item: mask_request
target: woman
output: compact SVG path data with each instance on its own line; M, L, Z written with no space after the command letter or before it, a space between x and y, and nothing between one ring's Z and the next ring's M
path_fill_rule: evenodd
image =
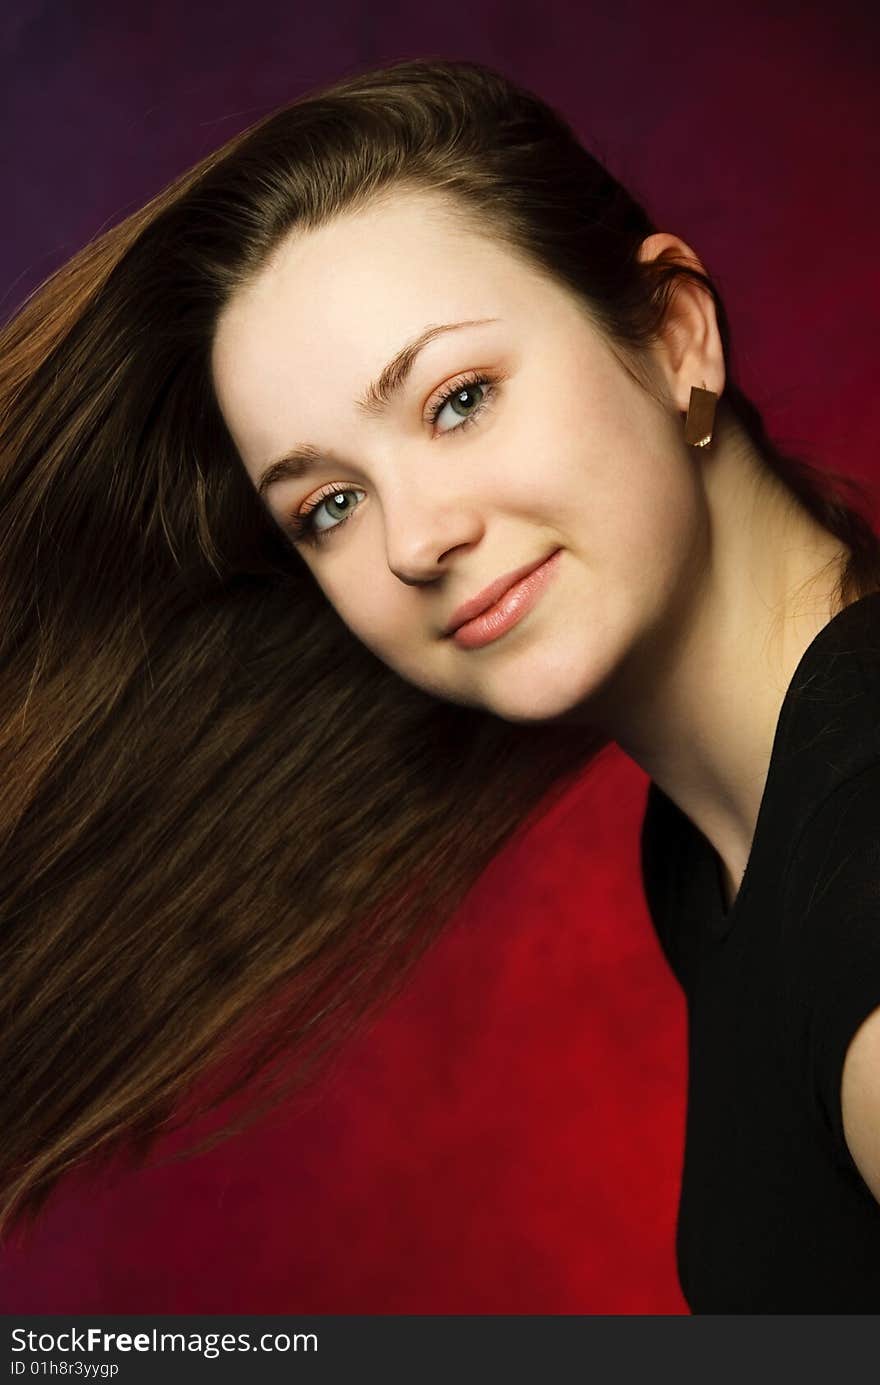
M681 1282L696 1312L880 1307L880 1201L811 1105L831 1069L809 1047L817 1014L838 1037L880 1003L880 964L862 911L837 941L813 898L845 903L877 880L876 863L845 838L826 881L816 855L855 784L868 787L877 683L863 675L880 616L880 543L843 482L778 452L731 375L729 327L718 292L693 249L652 221L544 103L477 64L415 61L347 81L275 113L219 150L61 269L6 327L2 357L5 820L3 830L3 1219L34 1216L67 1166L131 1142L142 1156L157 1136L296 1057L296 1066L249 1118L305 1080L360 1019L393 994L495 851L613 741L652 776L643 834L645 885L653 919L691 1007L691 1083L679 1247ZM839 646L849 682L834 706L801 746L800 680L818 688ZM810 983L831 965L868 981L843 1007ZM797 800L781 728L792 726L805 793ZM223 1059L231 1080L190 1103ZM709 949L736 916L733 946Z

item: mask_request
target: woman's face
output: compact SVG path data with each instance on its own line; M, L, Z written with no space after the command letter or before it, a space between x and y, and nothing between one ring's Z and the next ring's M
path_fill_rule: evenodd
M477 705L511 721L541 720L588 706L640 641L649 639L692 576L702 498L676 412L662 407L625 371L573 295L451 211L437 195L398 192L392 198L289 238L270 265L228 304L217 326L212 363L218 402L255 488L271 462L296 451L308 463L260 492L272 516L285 531L308 511L311 528L290 540L354 635L405 679L449 701ZM524 570L534 572L488 619L446 632L459 607ZM672 392L689 392L660 353L651 365ZM394 359L381 402L368 392ZM425 335L418 352L398 354Z

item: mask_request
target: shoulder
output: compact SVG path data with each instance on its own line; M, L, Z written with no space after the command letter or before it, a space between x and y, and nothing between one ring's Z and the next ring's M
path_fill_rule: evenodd
M825 1118L838 1153L846 1164L851 1160L870 1192L880 1203L880 763L876 761L841 783L810 814L788 862L783 930L783 965L789 1011L809 1082Z
M843 1063L840 1100L843 1134L849 1152L865 1183L875 1198L880 1204L880 1003L860 1025L848 1046Z

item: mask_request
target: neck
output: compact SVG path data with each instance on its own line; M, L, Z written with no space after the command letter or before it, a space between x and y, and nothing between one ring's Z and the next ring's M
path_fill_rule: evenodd
M800 659L817 634L840 609L835 590L849 550L806 512L760 461L743 433L729 424L713 437L712 454L702 459L709 531L700 573L642 643L596 701L578 713L603 729L657 784L693 822L717 850L728 901L736 894L749 856L781 706Z

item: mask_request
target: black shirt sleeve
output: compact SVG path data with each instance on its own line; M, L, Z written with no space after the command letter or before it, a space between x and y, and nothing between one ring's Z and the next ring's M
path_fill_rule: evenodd
M863 1183L844 1139L840 1095L842 1072L847 1049L858 1028L880 1004L880 764L873 764L837 787L809 817L787 867L780 964L783 987L782 1016L795 1067L806 1086L808 1100L830 1136L834 1157Z

